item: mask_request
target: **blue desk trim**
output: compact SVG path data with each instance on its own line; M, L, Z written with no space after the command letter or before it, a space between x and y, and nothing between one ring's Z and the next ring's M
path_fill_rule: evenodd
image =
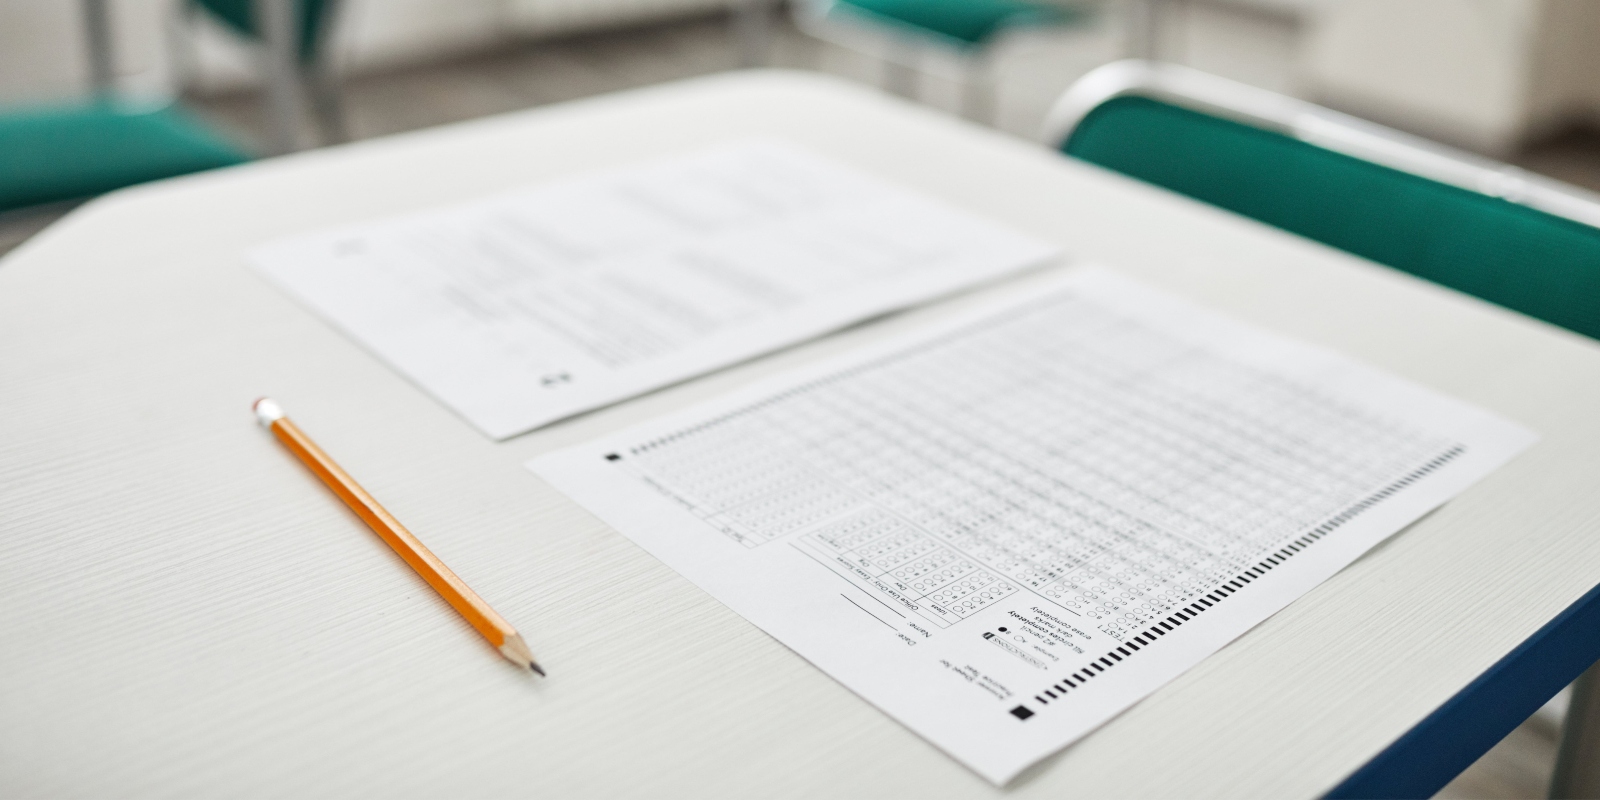
M1331 800L1351 798L1428 798L1453 779L1586 669L1600 659L1600 586L1595 587L1326 795Z

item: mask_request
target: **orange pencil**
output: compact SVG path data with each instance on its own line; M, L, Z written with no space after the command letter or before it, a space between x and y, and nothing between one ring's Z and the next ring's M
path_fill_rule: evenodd
M260 398L252 405L258 420L351 508L426 581L480 633L509 660L542 676L545 672L535 661L530 649L518 632L432 553L285 416L281 408L269 398Z

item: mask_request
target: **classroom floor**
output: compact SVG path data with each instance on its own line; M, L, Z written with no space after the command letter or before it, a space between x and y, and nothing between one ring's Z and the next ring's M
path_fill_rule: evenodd
M343 87L352 137L369 138L731 69L740 65L740 51L725 18L706 18L524 43L487 53L387 73L352 77ZM990 123L1011 134L1034 139L1053 99L1083 72L1120 55L1120 32L1103 20L1080 28L1017 36L1006 44L996 61L998 91ZM1555 757L1560 718L1557 703L1535 715L1438 794L1444 798L1543 798ZM1210 20L1209 39L1191 41L1185 49L1190 64L1271 88L1290 88L1283 53L1288 52L1272 19L1218 18ZM881 83L883 66L876 59L807 38L785 23L777 26L766 59L771 66L817 70L868 83ZM1526 168L1600 191L1600 135L1573 134L1530 149L1516 160ZM247 92L185 98L188 105L241 141L261 146L265 126L259 97ZM0 216L0 255L19 245L66 211L62 208L40 213ZM948 77L924 78L913 92L924 103L955 113L961 106L960 83ZM932 62L928 69L947 76L958 75L957 65Z

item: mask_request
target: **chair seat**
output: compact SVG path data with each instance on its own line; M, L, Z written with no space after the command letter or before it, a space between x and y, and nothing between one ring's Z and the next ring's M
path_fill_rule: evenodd
M0 111L0 211L91 196L138 183L245 162L248 156L176 108L131 112L109 103L90 104Z
M1063 8L1020 0L839 0L839 6L896 24L943 36L965 45L979 45L1006 27L1057 23L1067 21L1072 15Z

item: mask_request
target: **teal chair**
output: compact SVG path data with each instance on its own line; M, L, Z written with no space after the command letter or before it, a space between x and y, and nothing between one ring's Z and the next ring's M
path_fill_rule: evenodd
M853 48L855 44L841 28L864 29L888 40L891 49L885 60L890 90L909 95L914 91L914 80L919 71L919 53L926 48L959 55L967 66L965 103L973 117L992 116L992 79L989 73L989 47L1006 32L1031 27L1077 24L1090 18L1085 9L1029 0L794 0L794 16L798 27L815 37Z
M1082 79L1059 100L1045 135L1068 155L1180 193L1586 335L1600 335L1600 199L1586 192L1306 103L1173 65L1127 61L1106 65Z
M111 101L92 101L84 103L0 110L0 212L81 199L139 183L241 163L250 156L179 108L129 109Z
M83 8L95 97L79 102L0 109L0 214L73 201L142 182L240 163L250 156L180 108L130 107L111 98L113 62L106 0L85 0Z
M1000 33L1008 29L1055 24L1069 20L1078 15L1061 7L1022 0L837 0L838 10L858 14L876 23L899 28L917 35L933 37L960 48L975 48L987 45Z

